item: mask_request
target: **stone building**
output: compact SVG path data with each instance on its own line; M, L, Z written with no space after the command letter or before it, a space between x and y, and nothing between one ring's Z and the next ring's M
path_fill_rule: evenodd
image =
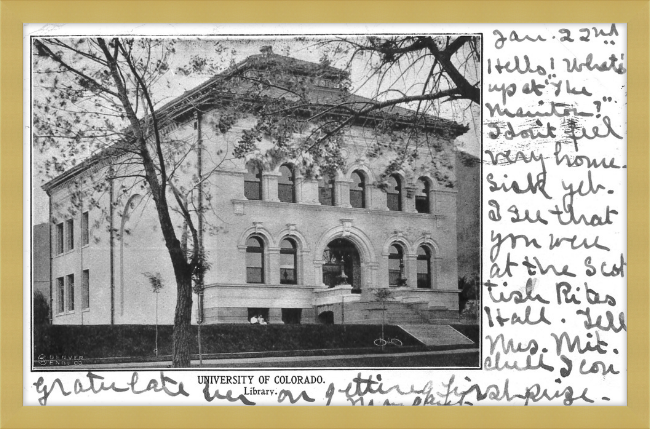
M333 177L307 171L293 158L233 157L233 146L254 123L254 117L239 117L226 133L219 132L218 124L223 111L215 101L224 97L217 76L162 107L158 113L166 122L165 139L190 139L199 142L181 171L187 181L206 175L201 185L205 195L201 240L210 268L205 274L203 300L194 299L193 323L200 312L204 323L248 323L261 315L269 323L380 323L382 308L373 291L390 287L394 298L386 304L388 323L446 323L458 316L457 234L454 139L468 128L445 119L431 117L425 136L437 147L434 161L423 154L408 171L399 170L385 176L390 155L369 156L367 139L377 138L363 121L354 124L346 136L343 151L344 165ZM51 278L52 322L59 324L173 324L176 293L173 272L152 201L125 179L111 183L110 193L92 203L74 196L82 178L101 178L108 167L104 158L92 157L42 186L50 196ZM278 55L267 50L234 66L234 72L246 77L264 75L271 65L281 64L286 79L305 78L312 103L326 104L344 98L364 101L344 89L344 71ZM163 288L155 294L150 287L150 277L155 274L162 280ZM395 106L390 112L398 116L409 112ZM179 217L177 234L181 238L184 228ZM231 88L227 96L237 96L237 87ZM280 97L278 93L269 92L268 97Z
M457 198L457 230L458 252L458 277L477 277L480 273L481 249L481 226L480 222L481 198L481 191L480 158L458 150L456 158Z

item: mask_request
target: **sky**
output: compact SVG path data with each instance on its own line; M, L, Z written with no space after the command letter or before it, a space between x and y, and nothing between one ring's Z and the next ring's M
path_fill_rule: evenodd
M343 69L347 62L347 56L333 54L330 48L320 46L318 42L325 39L297 40L294 36L282 37L264 37L256 36L245 38L209 37L176 39L176 52L170 61L169 70L160 81L161 88L154 92L158 97L157 102L161 105L179 96L210 78L211 74L201 73L187 76L178 70L187 66L195 56L208 59L215 67L218 72L224 70L233 63L237 63L252 55L259 54L261 47L271 45L274 53L316 63L325 55L332 61L331 65ZM480 108L475 105L468 107L470 103L460 102L439 104L441 117L454 120L470 127L469 131L457 139L457 145L459 149L476 156L480 155ZM52 150L44 153L33 150L33 223L37 224L47 221L48 197L40 187L51 178L38 174L38 166L42 164L46 158L53 155ZM368 74L365 58L351 63L350 76L352 85L351 92L367 97L372 98L378 82L367 79ZM425 69L415 69L406 73L396 85L395 89L408 88L415 82L422 81L429 68ZM38 97L40 93L37 87L34 91L34 97ZM474 69L466 73L478 73ZM481 71L477 65L476 70Z

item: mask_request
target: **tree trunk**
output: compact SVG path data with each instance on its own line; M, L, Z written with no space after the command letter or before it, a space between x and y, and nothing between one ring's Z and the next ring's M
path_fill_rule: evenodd
M191 328L192 288L192 282L191 275L188 271L187 275L176 275L177 285L177 302L175 314L173 334L172 361L172 367L177 368L186 368L190 367L190 354L192 333Z

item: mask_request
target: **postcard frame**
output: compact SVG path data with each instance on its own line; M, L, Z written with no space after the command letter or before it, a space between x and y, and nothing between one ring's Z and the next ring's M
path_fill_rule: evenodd
M0 281L2 285L0 308L1 350L0 426L5 427L282 427L591 427L648 427L649 408L648 335L649 318L648 261L648 118L649 114L648 53L650 10L648 1L567 1L562 3L546 1L468 1L464 2L444 1L414 2L376 1L339 2L335 1L181 2L125 1L87 1L81 2L49 1L2 1L0 10L2 63L0 77L2 87L0 169L2 247ZM262 407L253 409L198 407L174 408L139 407L89 407L79 408L23 407L22 402L22 290L23 277L22 262L22 226L23 221L22 202L22 165L22 23L33 22L100 22L203 22L208 15L220 22L463 22L624 22L628 24L629 86L634 89L628 95L628 167L628 218L629 296L635 296L628 303L628 407L577 407L555 408L551 411L541 407L508 407L392 409L304 407Z

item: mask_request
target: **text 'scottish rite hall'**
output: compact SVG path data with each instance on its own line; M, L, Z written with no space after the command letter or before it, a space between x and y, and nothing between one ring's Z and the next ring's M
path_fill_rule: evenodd
M231 323L308 324L319 323L374 324L382 322L382 307L375 290L388 287L393 295L385 305L387 323L446 324L458 316L459 300L457 257L457 199L455 139L469 130L466 126L428 114L415 124L400 119L413 112L393 105L364 115L351 115L345 130L327 129L327 120L345 113L346 103L372 103L348 91L348 73L324 63L313 63L278 54L268 47L155 110L159 135L149 135L150 140L161 139L169 181L166 196L179 208L171 210L176 235L187 252L199 246L203 269L193 276L192 323ZM127 161L141 154L129 144L128 129L122 143L116 142L43 185L50 199L51 261L51 314L53 324L173 324L177 301L176 279L152 197L141 181L142 163ZM309 147L308 142L329 131L341 144ZM404 155L409 162L395 162ZM141 121L154 120L148 114ZM295 101L308 100L298 107Z

